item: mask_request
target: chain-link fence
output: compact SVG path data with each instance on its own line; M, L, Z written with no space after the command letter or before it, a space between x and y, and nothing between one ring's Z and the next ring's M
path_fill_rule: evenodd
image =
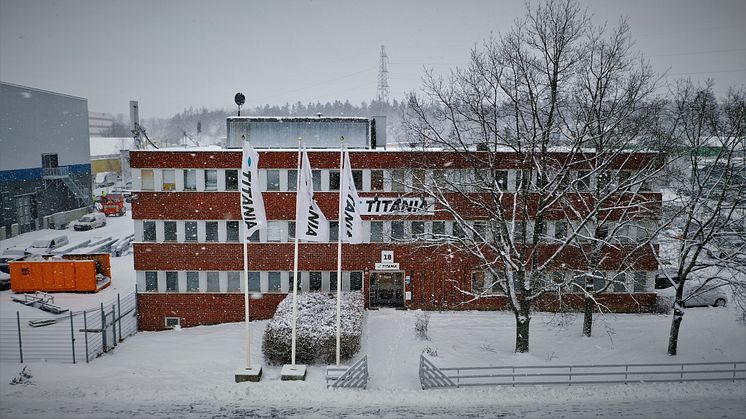
M69 312L53 317L40 318L36 316L22 315L18 310L12 318L0 317L0 362L21 362L37 360L72 363L88 362L117 346L123 340L137 332L137 309L136 292L124 296L117 295L115 299L107 303L101 303L99 307L77 312Z

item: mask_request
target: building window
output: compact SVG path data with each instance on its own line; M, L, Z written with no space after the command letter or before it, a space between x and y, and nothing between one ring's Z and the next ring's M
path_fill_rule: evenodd
M613 291L616 292L625 292L627 291L626 286L626 277L625 273L618 273L618 274L614 276L613 281L614 282L613 287Z
M281 292L281 272L268 272L268 292Z
M206 237L206 242L218 242L218 221L208 221L205 223Z
M338 236L339 230L339 222L337 221L330 221L329 224L329 242L337 242L338 240L339 234Z
M288 221L288 238L289 240L293 240L295 239L295 235L296 225L295 221Z
M605 275L603 272L599 272L597 271L593 273L593 287L596 292L600 291L604 288L606 284L606 280Z
M440 236L445 235L445 222L443 221L433 221L432 226L432 234L435 236Z
M403 240L405 237L404 226L404 222L400 221L392 221L391 224L391 236L392 240Z
M590 189L591 185L591 180L590 182L591 175L591 171L577 171L577 189L581 191L586 191Z
M241 290L240 288L241 274L240 272L232 271L228 271L227 274L227 292L240 292Z
M197 186L196 177L196 169L184 169L183 173L184 181L184 191L196 191L197 189L196 184Z
M238 191L238 170L228 169L225 172L225 191Z
M321 191L321 171L319 170L312 170L312 180L313 190L316 191Z
M180 327L180 318L178 317L164 317L164 324L166 328L176 328Z
M425 231L425 222L423 221L413 221L411 225L413 239L418 240L423 238Z
M504 191L507 189L508 181L508 171L504 170L498 170L494 172L495 174L495 179L494 179L496 184L500 189L500 190Z
M238 242L240 235L239 231L240 227L239 221L226 221L227 236L226 240L229 242Z
M355 187L357 191L361 191L363 188L363 174L362 170L353 170L352 173L353 180Z
M453 234L454 237L459 238L464 238L466 235L464 230L460 224L456 221L454 221L452 230Z
M524 178L526 182L530 181L530 176L529 174L530 172L526 170L517 170L516 173L514 191L518 191L522 190L523 187L528 185L524 185Z
M205 171L204 186L204 191L217 191L217 170L210 169Z
M291 293L293 292L294 284L294 273L295 272L292 271L288 272L288 292ZM300 287L299 285L297 291L299 292L301 291Z
M164 221L164 241L171 242L177 242L177 223L174 221Z
M197 225L197 221L185 221L185 242L198 242Z
M169 271L167 272L166 273L166 291L169 292L177 292L179 291L178 286L178 272Z
M148 242L156 242L156 221L143 221L143 241Z
M153 271L146 271L145 274L145 292L158 292L158 277L157 272Z
M568 226L567 222L563 221L556 221L555 224L555 230L554 235L555 239L561 240L566 238L568 234Z
M141 190L148 191L154 191L154 173L152 169L141 169Z
M248 272L248 291L251 292L259 292L261 291L260 284L260 272L252 271L253 272Z
M370 242L383 242L383 222L379 221L370 221Z
M483 221L476 221L478 222L474 222L473 228L475 233L475 238L474 236L475 241L484 242L486 241L487 227L487 223Z
M206 292L220 292L219 272L206 272Z
M330 272L329 275L329 288L330 292L336 292L337 290L337 272Z
M171 169L164 169L162 172L162 191L173 191L176 189L175 174L175 170Z
M250 242L260 242L260 233L259 229L257 229L253 231L251 235L248 236L247 241Z
M287 178L288 176L287 185L287 190L290 191L296 191L297 187L297 170L295 169L291 169L287 171Z
M390 170L391 184L391 190L398 192L405 192L405 171L401 169Z
M281 242L286 223L285 221L269 221L267 224L267 242Z
M266 170L267 187L266 190L269 191L280 191L280 170Z
M320 272L309 272L309 290L312 291L321 291L322 289L322 273Z
M187 283L186 284L187 289L185 290L188 292L199 292L199 272L193 271L187 271L186 274Z
M634 292L646 292L646 272L635 272L634 275Z
M471 273L471 282L472 292L475 294L481 294L484 290L484 283L485 273L481 271L476 271Z
M611 172L607 171L601 171L597 176L597 180L598 188L603 191L604 190L610 185L612 179L612 175Z
M371 184L370 191L384 191L384 174L383 170L371 170Z
M350 290L353 291L358 291L362 290L362 282L363 275L362 277L362 272L357 271L355 272L350 272Z
M329 173L329 190L332 191L338 191L340 188L340 171L338 170L331 170Z
M600 225L596 227L595 236L595 238L599 240L604 240L608 237L609 231L609 226L607 225Z

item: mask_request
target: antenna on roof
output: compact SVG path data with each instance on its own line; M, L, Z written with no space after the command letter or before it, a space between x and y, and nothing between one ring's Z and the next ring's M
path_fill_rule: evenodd
M234 97L234 100L238 107L238 116L240 116L241 108L241 107L245 102L245 97L242 93L238 92Z

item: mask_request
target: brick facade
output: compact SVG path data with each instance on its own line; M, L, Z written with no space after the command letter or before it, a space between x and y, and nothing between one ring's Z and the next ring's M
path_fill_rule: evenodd
M478 263L471 258L454 252L446 246L425 246L421 244L364 243L355 245L343 244L342 270L363 272L363 292L370 290L372 274L383 250L393 250L405 279L404 291L412 296L405 303L405 308L494 310L508 308L507 296L492 296L471 301L470 294L472 270ZM165 328L164 317L179 317L184 327L244 320L243 293L156 292L138 294L141 330L160 330ZM242 243L135 242L134 247L135 270L140 271L243 271ZM138 191L132 201L133 220L240 220L239 193L222 191L207 192L155 191ZM132 151L130 155L132 168L237 169L241 162L241 151L216 150L212 151ZM458 154L443 152L400 152L365 150L350 152L351 163L354 169L431 168L467 169L471 164ZM249 243L249 271L293 271L293 243ZM335 243L302 243L299 254L299 271L336 271L337 247ZM596 298L609 310L617 312L651 311L655 302L655 294L647 292L601 294ZM295 220L295 192L262 192L268 220ZM260 169L296 169L297 151L260 151ZM261 298L251 299L251 319L269 319L286 293L261 293ZM537 303L537 308L545 310L582 309L582 295L564 294L561 302L547 293ZM638 250L630 260L628 269L644 272L657 271L655 247ZM639 193L639 198L650 202L646 210L636 214L629 212L624 216L656 221L660 213L661 193ZM336 169L339 164L339 151L310 151L309 158L313 169ZM316 192L315 197L328 220L336 220L338 192ZM585 269L578 249L569 248L556 261L556 269ZM628 245L609 250L600 269L613 271L634 246ZM618 168L633 170L649 162L650 156L641 153L624 161ZM500 169L520 169L520 161L510 152L499 159ZM482 215L454 197L452 202L468 219L479 220ZM448 220L447 213L436 209L435 213L416 217L423 220ZM537 245L540 258L551 253L555 245L544 243ZM360 192L361 196L399 196L401 192ZM403 217L390 216L363 216L364 220L403 220ZM562 210L554 214L548 212L547 221L564 219ZM511 193L505 193L504 200L514 199Z

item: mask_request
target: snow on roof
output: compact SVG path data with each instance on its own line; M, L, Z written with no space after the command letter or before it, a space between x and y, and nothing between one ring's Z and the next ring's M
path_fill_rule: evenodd
M99 157L104 156L119 155L121 150L128 150L134 147L134 139L130 137L90 137L90 153L91 157Z

